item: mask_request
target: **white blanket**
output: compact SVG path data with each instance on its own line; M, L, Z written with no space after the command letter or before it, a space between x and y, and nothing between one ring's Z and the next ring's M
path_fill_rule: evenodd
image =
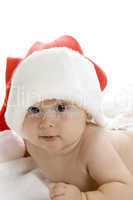
M35 163L32 159L31 157L22 157L12 160L10 160L13 154L13 148L8 150L10 150L10 155L8 155L8 159L10 159L4 161L4 157L2 157L4 162L0 162L0 199L3 200L46 200L50 199L49 196L48 183L51 181L43 177L40 171L37 167ZM0 149L2 149L2 141L4 146L7 137L9 140L9 132L8 134L4 136L0 135L0 141L1 147ZM5 155L6 159L7 159L7 155L6 154L9 154L9 151L5 151L4 155ZM1 154L2 150L0 153L0 157L2 156ZM10 136L12 136L12 133L10 133ZM8 139L6 145L9 141ZM16 149L16 144L15 147Z
M0 199L3 200L46 200L50 199L49 196L49 191L47 185L47 180L45 180L39 170L35 166L33 161L30 156L26 158L21 158L11 161L3 163L0 164Z

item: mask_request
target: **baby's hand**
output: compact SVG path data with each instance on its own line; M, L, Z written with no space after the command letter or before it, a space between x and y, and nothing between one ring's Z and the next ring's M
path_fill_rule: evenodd
M51 200L81 200L81 193L79 189L74 185L68 184L61 182L59 183L52 183L49 185L50 195Z

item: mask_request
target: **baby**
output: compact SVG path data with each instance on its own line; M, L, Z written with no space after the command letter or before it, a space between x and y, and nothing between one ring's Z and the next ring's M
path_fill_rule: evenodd
M103 90L106 84L106 79L102 70L91 61L84 57L81 49L76 40L69 36L60 38L53 43L44 45L39 43L32 47L24 60L20 61L13 75L5 115L5 119L9 127L24 139L28 155L31 156L38 166L43 174L53 182L49 187L51 200L110 200L133 200L133 158L131 150L133 143L133 137L131 133L123 134L122 131L111 131L104 128L105 120L101 110L101 90Z
M23 129L26 137L25 143L28 151L44 175L52 180L55 184L51 184L50 193L51 199L72 199L76 200L87 199L93 200L97 199L101 200L106 198L111 200L118 199L132 199L133 195L132 174L133 176L133 158L131 150L133 143L133 135L129 133L127 134L120 132L109 131L91 122L91 117L86 113L84 109L79 108L78 106L62 100L48 100L43 102L37 103L30 107L29 108L25 117L23 125Z

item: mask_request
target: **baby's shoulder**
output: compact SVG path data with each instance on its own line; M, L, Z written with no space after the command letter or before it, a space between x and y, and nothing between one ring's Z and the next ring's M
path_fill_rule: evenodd
M100 139L101 137L105 137L109 139L108 140L117 139L117 137L120 141L121 139L122 138L129 138L132 142L133 140L133 131L123 130L117 130L109 129L105 127L101 127L92 123L91 125L90 123L90 125L86 127L86 137L97 139L97 138Z
M86 127L86 128L84 136L84 139L86 142L90 142L94 141L98 139L102 136L103 136L104 133L105 135L105 129L104 128L97 125L93 123L92 123L90 124Z
M83 136L82 149L84 152L84 154L88 156L88 152L92 151L94 149L92 148L96 148L96 146L100 144L100 141L103 136L104 132L104 130L101 126L100 128L99 126L92 123L93 124L89 124L86 128Z
M87 126L86 131L84 137L84 146L89 149L95 147L96 149L98 145L100 146L103 142L103 140L108 140L108 142L112 144L115 148L117 150L121 149L122 148L126 147L126 145L133 146L133 131L114 130L112 130L102 127L91 124L90 126Z

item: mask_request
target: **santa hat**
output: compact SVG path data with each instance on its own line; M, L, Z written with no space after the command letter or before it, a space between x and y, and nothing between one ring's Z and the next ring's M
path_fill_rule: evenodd
M0 114L0 131L10 129L21 135L22 127L23 120L29 106L30 106L37 102L47 99L59 99L68 100L76 103L79 105L91 114L96 122L100 125L104 125L105 121L101 108L101 102L102 92L106 86L107 82L106 76L102 69L96 64L83 54L83 52L79 44L76 39L71 36L66 35L61 37L50 43L46 43L36 42L30 49L24 59L7 57L6 76L6 96Z

